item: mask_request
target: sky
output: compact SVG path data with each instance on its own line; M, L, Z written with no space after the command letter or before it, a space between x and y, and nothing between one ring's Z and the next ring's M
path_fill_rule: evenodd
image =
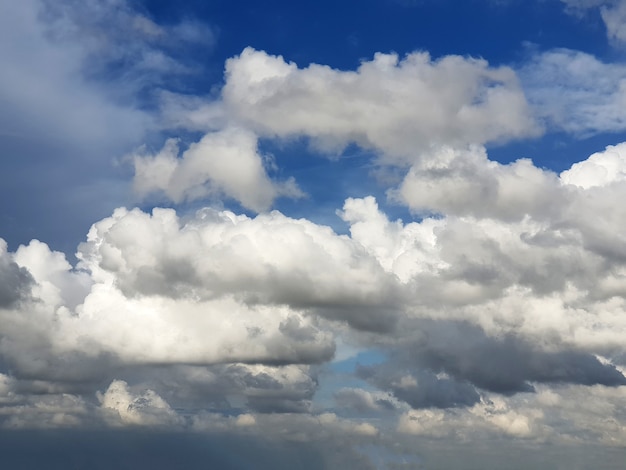
M328 1L0 0L0 459L11 469L51 468L398 469L619 469L626 459L626 234L626 0L392 0Z

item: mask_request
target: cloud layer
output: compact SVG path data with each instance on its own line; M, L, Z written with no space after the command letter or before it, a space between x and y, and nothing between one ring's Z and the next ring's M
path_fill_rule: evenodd
M142 207L120 207L96 219L76 251L76 262L37 238L13 248L0 238L0 428L32 433L34 429L84 429L110 437L110 428L140 438L148 432L213 437L227 450L238 443L271 467L275 451L283 454L282 464L315 468L379 468L389 454L408 467L424 464L415 449L416 436L424 444L497 442L505 448L560 445L622 446L626 445L626 239L624 235L626 187L626 143L613 144L558 173L525 158L503 163L489 156L493 146L555 130L579 137L624 130L625 68L569 48L530 52L528 61L516 69L458 55L377 53L350 71L319 64L299 65L251 46L226 61L223 83L207 99L166 85L174 77L194 73L194 63L175 59L180 48L211 47L216 35L210 27L187 20L161 25L123 1L42 3L32 0L5 14L1 53L14 38L30 37L35 47L10 57L0 74L10 111L0 111L0 119L16 118L16 133L36 134L40 128L63 137L65 151L103 146L107 163L114 154L124 175L106 191L124 193L131 183ZM360 189L335 205L335 228L273 209L280 198L308 198L286 168L284 174L266 147L305 142L302 158L345 159L345 148L360 147L373 173L388 171L396 178L380 179L379 199ZM611 40L621 42L624 2L567 1L570 10L598 8ZM249 462L211 452L216 465L246 466ZM148 131L161 128L155 145L135 146ZM71 151L59 161L90 166ZM410 220L395 220L390 214L399 207ZM35 73L42 65L52 68L48 77ZM98 153L92 178L104 164Z
M205 208L183 222L172 209L121 210L94 224L78 253L80 262L74 269L61 254L36 241L13 252L2 251L2 275L7 280L2 299L1 351L5 367L3 401L5 409L22 406L21 420L12 412L5 425L26 425L50 407L48 422L79 423L87 419L122 425L191 426L190 420L176 411L181 406L217 407L261 414L271 412L310 413L318 384L319 365L332 360L337 341L385 351L383 363L356 368L356 376L378 393L356 388L336 392L335 401L348 409L397 414L399 432L447 436L455 426L484 426L485 431L538 440L561 435L560 425L546 418L542 399L582 434L588 427L568 409L558 408L586 387L595 387L615 407L626 380L623 374L625 244L619 230L625 214L614 203L624 190L622 144L597 153L558 176L524 161L503 165L489 161L483 149L473 147L466 151L445 149L413 166L400 190L409 204L419 196L406 190L407 183L434 188L419 204L420 210L440 214L407 224L390 221L372 198L348 199L339 214L350 226L350 235L338 235L329 228L274 212L251 217ZM242 415L238 426L256 426L258 414ZM51 401L45 407L31 398L43 388ZM457 425L446 416L453 407L464 410ZM538 193L552 202L549 209L534 201ZM471 199L477 185L485 189L485 199ZM536 186L534 193L515 192L515 187ZM451 177L455 182L448 191L436 192ZM375 428L363 427L359 433L376 434Z

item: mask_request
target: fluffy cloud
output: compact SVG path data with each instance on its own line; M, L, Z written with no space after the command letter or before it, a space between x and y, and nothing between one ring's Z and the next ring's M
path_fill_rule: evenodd
M173 210L155 209L151 216L138 210L118 210L113 216L94 225L86 242L80 249L81 265L107 284L114 283L130 299L141 295L159 295L164 302L182 300L215 302L234 297L233 301L241 303L243 309L262 309L269 305L283 305L298 310L313 310L331 319L341 320L366 328L387 328L392 321L398 293L393 276L382 270L376 261L371 259L359 244L344 236L338 236L328 227L320 226L303 219L295 220L276 212L260 215L253 219L230 212L204 209L182 226ZM283 328L284 332L301 329L289 321Z
M576 439L575 432L590 433L599 441L623 442L624 336L626 329L626 238L622 235L626 211L618 202L626 198L623 144L608 148L558 175L523 159L505 165L490 160L483 144L534 135L539 130L512 69L491 67L484 61L452 56L433 60L424 52L402 57L380 53L351 73L313 64L304 69L258 50L248 49L228 61L220 100L186 115L199 101L166 94L172 123L203 131L204 137L180 151L184 143L171 139L154 155L142 150L133 155L135 189L143 198L158 191L176 203L201 199L231 199L260 215L252 217L210 208L179 216L174 209L121 209L95 223L78 249L76 266L37 239L11 253L0 243L0 425L10 427L101 425L187 429L259 437L263 431L277 439L351 446L381 440L381 430L434 437L507 436L513 440ZM387 196L420 216L414 222L391 221L372 197L348 198L337 214L348 226L350 235L269 209L278 196L300 197L295 180L273 180L271 162L259 150L259 138L290 138L304 136L322 151L339 151L351 142L378 153L378 164L402 166L407 172ZM546 123L577 134L622 129L623 70L579 53L559 49L539 55L520 73L532 103ZM164 57L147 57L152 45L166 40L167 30L123 7L119 18L140 44L128 52L111 48L112 58L142 57L136 74L171 66ZM328 367L339 341L366 353L374 347L384 358L381 364L357 366L341 388L318 400L319 382L332 377ZM600 405L573 409L585 389L602 396ZM604 411L615 414L615 422L587 425ZM46 12L60 22L78 22L55 9ZM90 31L101 31L98 21L83 24ZM378 421L347 419L356 412ZM180 34L199 35L187 24ZM67 33L72 37L89 36L82 30ZM567 86L553 94L555 81ZM589 70L606 79L590 79Z
M388 332L400 321L398 332L422 332L399 349L414 359L404 363L413 376L402 383L403 374L372 383L398 383L389 390L398 398L418 406L430 404L430 397L450 396L449 402L431 402L435 407L476 402L476 391L454 380L467 381L481 388L506 393L531 389L528 383L547 382L618 385L625 379L614 367L600 363L591 353L610 355L620 350L622 304L619 296L622 263L615 257L616 239L611 252L596 239L594 228L610 213L617 224L623 215L610 204L598 211L597 203L609 200L622 185L618 170L594 185L575 185L581 174L597 175L600 167L615 168L616 152L610 148L565 172L561 178L526 164L527 173L516 173L518 167L493 165L481 154L456 178L475 180L473 171L495 174L483 184L487 189L510 171L521 180L525 174L535 175L563 215L560 221L546 215L538 205L520 209L521 220L494 219L508 203L480 209L486 214L466 214L405 224L390 222L371 198L347 200L341 215L351 226L351 237L337 235L328 228L273 212L252 218L205 209L183 224L172 210L155 209L152 215L136 210L120 210L95 225L79 251L80 270L73 270L63 256L37 241L20 248L5 265L22 274L37 301L27 303L32 321L26 329L20 314L4 311L5 353L18 372L44 374L63 367L54 352L72 353L95 362L107 357L124 362L210 364L224 362L324 362L334 354L333 335L320 323L319 316L369 331ZM436 378L424 369L449 373L455 380ZM259 410L264 398L248 399ZM454 159L440 159L441 166L456 164ZM204 339L209 331L219 332L210 342ZM411 379L424 387L410 391ZM450 394L428 391L446 387ZM585 221L567 214L587 214ZM496 358L499 366L488 366Z
M604 152L595 153L585 160L575 164L568 170L561 173L560 178L564 183L574 185L586 189L594 187L603 187L616 183L620 183L626 180L626 142L615 146L608 146Z
M348 342L363 351L375 347L385 356L381 364L355 367L356 378L367 390L351 385L331 394L329 409L347 416L374 417L384 423L397 418L399 432L435 437L470 436L472 428L484 436L505 435L512 439L574 439L591 429L599 442L624 423L620 413L614 422L585 427L583 421L602 412L597 408L578 413L568 403L590 388L602 396L605 409L619 410L626 379L623 373L625 245L619 229L626 216L618 204L624 190L622 144L596 154L558 175L523 161L502 165L490 161L481 147L434 150L415 163L395 195L436 216L408 223L389 220L372 197L347 199L339 215L350 227L350 235L339 235L326 227L271 211L252 217L207 208L182 219L171 208L151 211L119 209L94 225L78 251L79 264L73 268L64 256L36 240L12 253L4 248L0 273L14 284L0 310L1 363L0 400L4 426L32 426L39 414L47 425L77 425L88 422L126 426L141 425L204 429L235 429L245 434L266 425L281 435L284 416L320 432L322 441L344 431L355 439L379 437L371 422L343 420L315 402L319 383L330 376L318 365L332 360L336 341ZM523 190L524 183L552 202L549 209ZM235 416L229 422L214 416L217 411ZM479 186L487 196L471 199ZM439 180L451 193L436 192ZM418 191L428 183L433 191Z
M268 209L277 196L299 197L303 195L292 178L282 183L272 182L266 172L263 157L258 153L256 136L250 132L242 129L231 128L208 134L200 141L193 144L178 158L179 149L175 140L168 140L162 150L155 155L142 155L134 156L135 175L134 181L135 189L139 195L143 196L156 191L162 191L174 202L179 202L223 195L238 201L243 207L257 211Z
M393 198L402 202L417 213L437 213L451 215L474 216L479 218L492 217L507 220L519 219L531 214L536 217L545 217L554 215L551 211L558 211L559 199L563 199L563 195L559 194L557 175L534 166L530 160L522 159L506 165L488 159L485 149L475 146L464 150L456 148L443 147L422 155L421 159L411 167L398 190L390 193ZM555 201L554 205L546 205L545 200Z
M119 380L114 380L103 394L98 393L98 399L105 414L105 419L111 420L115 423L119 422L123 424L155 426L170 426L179 424L182 420L160 396L150 389L134 394L130 391L126 382Z
M304 135L312 138L319 148L338 151L351 142L383 152L390 161L413 160L417 150L440 144L452 145L507 140L536 134L538 130L532 118L514 72L506 67L492 68L483 60L449 56L433 61L427 53L418 52L410 54L401 60L394 54L377 54L372 61L363 62L357 70L346 72L315 64L302 69L280 58L247 47L239 56L226 61L226 82L222 94L228 113L264 135L284 137Z
M503 166L489 161L479 148L465 154L446 151L415 164L404 183L419 176L425 184L453 178L459 196L432 191L415 195L427 209L449 215L406 224L390 221L372 198L348 199L339 215L350 225L350 236L338 235L328 228L273 212L253 218L205 208L182 222L173 210L156 209L151 213L121 209L94 225L79 252L79 269L73 269L61 254L36 241L4 256L5 271L23 281L33 300L22 294L12 297L13 310L3 310L4 355L15 371L26 377L38 374L71 381L64 363L220 364L225 363L287 364L321 363L333 357L335 334L327 321L340 322L355 330L355 341L380 345L393 351L389 377L367 376L372 383L415 407L468 405L479 400L474 387L508 394L531 389L533 383L623 384L624 377L614 366L600 362L595 355L618 358L623 330L624 242L619 232L624 210L612 203L622 192L620 145L593 156L559 176L522 161ZM554 203L549 211L521 189L528 180ZM249 407L261 410L267 398L243 393ZM470 200L476 180L494 197ZM309 389L294 402L295 410L311 396ZM393 331L399 343L386 335ZM285 370L271 373L277 379Z

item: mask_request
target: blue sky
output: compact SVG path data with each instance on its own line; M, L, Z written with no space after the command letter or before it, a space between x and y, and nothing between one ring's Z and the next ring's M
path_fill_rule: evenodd
M364 0L359 2L68 0L0 1L0 426L9 443L2 452L12 469L37 465L27 449L37 448L50 465L110 468L123 460L135 468L167 468L174 461L193 468L524 468L532 451L532 468L620 468L626 444L626 240L624 236L626 184L626 3L622 0ZM89 453L75 443L78 435L90 441Z

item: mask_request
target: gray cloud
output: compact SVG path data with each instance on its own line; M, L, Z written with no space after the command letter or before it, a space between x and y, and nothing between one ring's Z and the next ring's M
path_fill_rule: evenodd
M16 305L20 300L27 299L31 294L31 290L34 283L34 279L28 270L17 265L8 255L6 251L6 243L0 238L0 308L10 308Z
M483 389L506 394L533 391L531 382L548 383L569 383L587 385L599 384L609 386L626 385L626 377L612 365L602 363L592 354L563 347L555 351L544 350L510 334L499 338L487 336L481 329L466 322L428 321L420 321L416 329L420 332L419 337L407 351L403 361L408 361L435 371L443 371L459 379L466 380Z
M413 368L399 368L397 364L391 362L376 366L362 366L357 369L357 375L380 388L391 392L396 398L405 402L414 408L427 408L431 407L438 408L468 407L480 402L480 396L472 385L464 381L446 377L439 377L430 370L417 370Z
M373 412L390 411L396 409L397 404L391 396L379 393L377 394L362 389L354 388L342 388L334 393L333 397L336 402L338 407L343 410L350 409L355 411L361 414L365 414Z

